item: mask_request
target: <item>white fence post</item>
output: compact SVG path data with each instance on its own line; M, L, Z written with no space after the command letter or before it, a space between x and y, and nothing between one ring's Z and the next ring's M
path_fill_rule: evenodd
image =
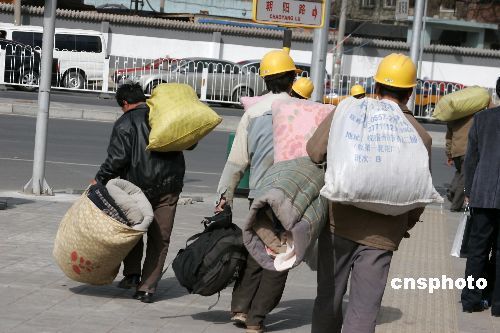
M202 73L201 91L200 95L200 100L205 101L207 98L208 72L208 67L204 67Z
M109 69L110 64L110 60L111 59L107 58L105 59L104 60L103 76L102 91L103 93L107 93L109 88L109 77L110 67Z
M0 84L3 84L4 82L5 61L5 57L6 51L1 49L0 49Z

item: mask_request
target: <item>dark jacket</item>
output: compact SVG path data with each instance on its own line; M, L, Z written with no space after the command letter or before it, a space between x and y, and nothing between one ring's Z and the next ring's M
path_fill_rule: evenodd
M185 164L183 152L171 152L165 153L148 151L146 149L150 132L149 121L149 109L146 104L142 104L135 108L125 113L115 122L108 147L106 160L101 166L95 178L99 182L105 184L111 179L119 177L129 181L141 188L150 201L168 193L178 193L182 191L185 171Z
M331 202L329 211L330 219L330 229L332 233L360 244L384 250L396 251L405 233L411 229L419 219L425 208L416 208L406 213L396 216L384 215L359 208L351 205ZM326 161L326 157L330 128L335 110L321 123L307 144L307 151L312 161L316 163L322 163ZM432 139L426 131L417 121L405 105L400 105L406 117L416 130L421 138L429 154L429 166Z
M465 195L470 198L470 206L480 208L493 208L500 209L500 151L499 147L500 139L500 106L477 113L474 117L474 122L469 132L468 148L464 163L465 171Z

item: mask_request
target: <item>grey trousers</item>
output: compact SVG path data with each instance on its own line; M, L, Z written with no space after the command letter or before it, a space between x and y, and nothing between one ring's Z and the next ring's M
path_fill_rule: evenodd
M318 286L318 292L313 311L312 333L319 333L333 332L338 333L370 333L375 332L376 318L380 309L392 257L392 251L382 250L359 244L350 240L331 234L328 228L324 229L319 237L318 250L318 270L317 274ZM346 292L349 278L351 278L350 283L349 301L346 310L345 317L343 317L343 298Z
M465 185L465 180L463 164L464 160L464 156L460 156L453 159L456 170L454 177L452 180L449 191L449 195L451 200L451 205L450 210L461 210L463 206L465 197L464 187Z

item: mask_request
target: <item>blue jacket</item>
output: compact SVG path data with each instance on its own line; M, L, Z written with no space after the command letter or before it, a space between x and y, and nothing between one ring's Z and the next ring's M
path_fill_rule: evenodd
M474 117L474 122L470 130L469 135L468 147L464 163L465 171L465 195L470 198L470 206L478 208L491 208L500 209L500 110L500 106L477 113Z

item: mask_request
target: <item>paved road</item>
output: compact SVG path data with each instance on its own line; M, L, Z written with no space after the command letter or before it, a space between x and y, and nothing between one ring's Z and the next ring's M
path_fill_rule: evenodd
M113 123L96 122L76 120L51 119L49 123L47 149L46 179L54 189L59 190L70 188L75 189L83 189L93 177L106 155L106 149ZM18 190L31 178L36 118L22 116L0 115L0 189L7 190ZM185 180L185 192L214 193L225 161L228 134L224 132L211 132L199 145L194 151L185 153L187 166L187 172ZM442 192L452 176L452 169L447 167L444 163L444 150L440 148L433 148L432 166L435 186Z
M54 189L82 189L95 174L99 166L106 156L106 149L113 123L55 119L51 119L49 123L47 149L46 179ZM18 190L31 178L35 128L36 119L31 117L0 115L0 189L7 190ZM225 155L228 134L224 132L213 132L203 139L195 151L185 153L188 170L185 180L186 186L186 191L192 192L213 193L216 188L220 173L225 162Z

